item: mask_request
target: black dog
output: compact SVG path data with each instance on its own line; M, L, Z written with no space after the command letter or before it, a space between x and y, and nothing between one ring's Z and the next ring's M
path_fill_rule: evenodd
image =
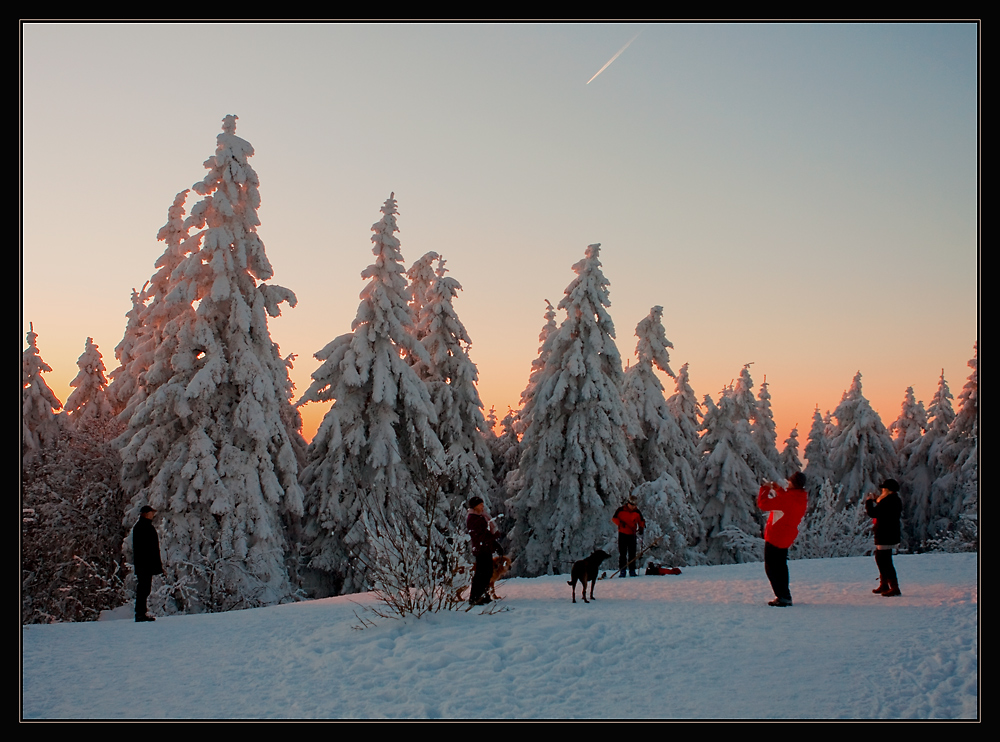
M590 584L590 598L594 599L593 591L598 575L601 563L611 556L602 550L596 550L593 554L585 559L575 562L572 568L570 585L573 589L573 603L575 603L575 588L578 581L582 583L582 597L585 603L589 603L586 593L588 580Z

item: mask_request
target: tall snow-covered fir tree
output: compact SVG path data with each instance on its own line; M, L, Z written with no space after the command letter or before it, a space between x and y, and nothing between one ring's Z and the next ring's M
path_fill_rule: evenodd
M688 461L692 472L696 472L700 461L701 406L690 384L689 371L689 364L685 363L679 370L676 377L675 393L667 401L667 405L673 414L676 421L686 442L685 448L688 452Z
M649 541L664 535L663 543L650 555L673 562L688 564L691 559L689 547L699 542L703 536L700 518L692 503L696 488L694 476L690 466L692 451L664 397L664 387L652 369L654 365L669 376L676 378L670 366L668 348L674 347L666 338L662 322L663 307L655 306L636 328L636 362L625 371L623 397L629 416L637 421L638 431L632 442L642 483L634 491L646 521Z
M491 486L492 511L495 515L504 515L503 519L498 524L502 533L506 534L514 524L507 510L506 503L510 489L507 484L508 478L516 475L521 453L521 444L515 429L516 413L508 406L508 412L500 422L501 433L494 436L491 451L493 466L493 474Z
M862 392L861 375L859 371L833 414L837 421L836 432L830 443L831 482L840 487L841 505L854 504L869 494L878 491L878 486L887 478L897 476L897 458L890 435Z
M534 409L533 398L544 372L558 328L555 321L556 311L550 301L546 299L546 310L544 314L545 323L539 335L539 349L537 358L532 361L528 382L520 397L520 407L514 422L514 428L517 433L523 436L524 432L530 425L530 416Z
M933 485L936 501L950 504L951 530L937 538L935 548L953 551L978 551L979 532L978 525L978 341L974 347L974 357L967 362L972 371L959 396L959 409L950 427L940 455L947 471Z
M28 347L22 352L22 406L21 410L22 430L21 450L22 462L34 456L45 446L55 441L59 434L60 425L56 412L61 409L62 405L40 374L53 371L40 356L37 344L37 334L33 330L33 324L29 323L27 338Z
M743 547L745 543L760 536L761 526L755 496L763 479L775 479L777 474L753 439L750 426L750 418L755 408L748 370L745 366L741 377L734 386L723 390L717 406L707 394L704 403L704 434L701 440L702 458L696 475L702 499L700 510L706 534L706 558L710 565L759 560L756 550Z
M66 401L65 409L72 423L78 425L89 420L101 420L113 416L113 410L106 391L108 383L102 356L92 338L88 337L84 350L77 362L79 369L77 376L69 383L74 390Z
M904 510L907 531L911 538L911 548L916 547L923 541L940 535L947 531L958 514L949 492L934 487L936 481L947 473L947 467L944 454L947 436L955 416L951 401L953 399L942 370L937 389L926 411L926 429L922 436L914 439L901 451Z
M758 394L755 413L752 422L752 435L758 446L775 470L781 470L780 457L776 445L777 437L767 380L765 375Z
M63 422L54 438L50 437L36 455L26 459L21 473L22 527L22 623L97 620L101 610L116 608L131 599L123 581L126 575L122 554L123 539L127 532L121 518L128 504L119 482L122 461L112 442L125 428L116 418L107 396L102 356L90 337L78 361L79 373L70 385L75 388L65 406L67 413L59 417Z
M236 116L225 116L215 154L204 163L208 174L191 188L202 197L182 228L201 230L186 243L184 256L171 272L171 287L162 304L171 318L163 325L152 366L145 373L145 395L132 414L122 450L124 484L132 503L125 521L130 525L147 502L159 511L158 526L165 570L164 611L200 612L266 605L289 599L293 592L286 568L285 525L303 514L295 452L282 416L288 383L286 366L269 334L266 316L278 317L281 302L296 303L292 291L262 282L274 274L258 233L259 179L247 160L255 153L251 145L235 134Z
M304 548L311 576L317 581L315 593L355 592L366 588L365 565L373 556L363 516L367 510L384 517L403 517L414 523L423 520L421 489L444 472L445 452L434 430L437 418L430 393L407 359L429 364L432 359L413 331L396 222L397 208L393 193L382 207L382 219L372 226L375 261L360 274L367 281L351 332L337 337L314 355L323 364L312 375L313 383L298 402L333 401L308 449L308 462L301 477L306 496L306 514L303 525Z
M439 254L434 251L430 251L414 262L407 271L409 303L413 332L420 340L429 331L425 324L430 321L431 316L425 313L425 308L431 300L430 295L431 290L438 277L435 267L435 263L440 260ZM411 362L418 360L415 356Z
M959 396L959 409L950 427L947 438L946 461L950 469L955 470L964 468L971 463L975 465L978 445L978 341L974 346L974 354L967 364L972 370Z
M753 391L753 383L749 370L750 364L745 364L730 391L735 404L732 417L737 437L750 443L741 443L741 455L759 483L764 480L774 481L779 480L780 476L776 462L778 455L774 443L776 436L769 403L770 397L766 390L762 390L763 402L754 398Z
M133 352L140 339L142 316L145 306L145 290L148 286L148 282L140 292L133 288L131 297L132 307L126 314L127 319L126 328L122 339L115 349L115 356L120 364L108 374L109 384L107 393L116 414L121 414L138 388L138 366L133 364Z
M623 373L612 320L606 309L610 306L608 286L599 258L599 243L588 246L584 258L572 267L578 276L567 288L558 306L568 314L558 331L550 338L549 354L525 409L529 423L522 440L522 453L519 469L519 490L508 502L516 521L510 540L517 573L526 576L567 572L572 563L600 547L610 547L615 537L610 519L623 498L632 491L634 476L629 457L627 412L622 401Z
M513 525L510 504L514 496L524 488L523 474L519 464L524 445L523 438L526 431L530 427L535 408L534 399L539 384L544 374L553 343L558 332L558 326L555 321L556 311L550 301L546 299L545 323L540 331L538 356L532 361L527 384L520 396L520 406L511 419L511 431L517 440L516 452L517 460L507 473L504 480L504 489L509 498L503 504L509 521L505 524L510 529Z
M779 466L779 472L780 476L786 479L792 476L793 474L802 470L802 464L799 457L798 432L797 426L791 430L788 438L784 441L784 447L780 455Z
M923 435L927 424L927 415L922 402L916 400L912 386L906 389L899 417L889 426L888 431L892 434L894 446L898 454L902 455L904 450L908 448ZM900 466L905 469L905 460L900 460Z
M814 503L818 502L821 488L824 482L832 477L832 470L830 464L830 439L827 434L827 426L817 404L814 410L813 419L808 436L804 454L808 462L804 472L807 479L807 490L810 496L809 501L810 511Z
M192 322L193 303L182 295L189 283L173 273L189 254L198 250L203 234L189 235L193 222L185 219L185 204L190 188L177 193L168 211L167 221L157 234L157 239L165 243L164 251L154 264L156 271L140 292L133 291L132 304L125 332L114 353L120 365L111 374L109 395L122 420L127 423L133 412L146 396L147 387L158 388L173 375L172 359L177 349L177 323Z
M475 495L481 497L489 504L489 484L486 478L492 473L493 463L484 434L488 429L482 411L483 406L477 389L478 371L469 354L471 340L452 303L461 289L458 281L446 275L445 260L433 252L426 255L416 265L422 265L431 255L438 263L426 288L421 285L420 303L416 311L416 333L427 353L427 360L414 356L413 367L427 386L435 409L437 422L432 425L446 453L442 484L447 495L457 507Z

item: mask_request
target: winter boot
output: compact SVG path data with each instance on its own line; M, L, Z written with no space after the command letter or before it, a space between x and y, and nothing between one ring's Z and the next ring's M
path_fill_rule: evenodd
M886 590L882 594L883 597L887 597L900 596L901 592L898 586L895 582L889 582Z
M790 599L782 598L776 598L773 600L768 602L768 606L779 607L789 607L793 605L792 601Z
M626 576L626 569L622 568L624 569L621 569L619 575L621 578L625 578Z
M872 594L883 594L889 590L888 584L884 581L880 580L878 587L872 590Z

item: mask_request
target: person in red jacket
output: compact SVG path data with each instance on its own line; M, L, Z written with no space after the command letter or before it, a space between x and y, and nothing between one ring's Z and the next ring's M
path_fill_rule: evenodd
M641 513L638 509L636 496L632 495L613 515L612 522L618 527L619 541L619 568L621 577L626 577L626 566L629 570L630 576L637 576L635 563L636 557L637 539L635 534L644 532L645 522Z
M804 489L805 477L801 472L797 472L788 480L789 488L785 490L772 482L764 482L760 489L757 502L761 510L770 512L764 533L765 545L765 571L776 597L768 605L780 607L791 606L792 602L789 586L789 576L787 564L787 554L798 533L798 527L805 513L807 502L807 496Z

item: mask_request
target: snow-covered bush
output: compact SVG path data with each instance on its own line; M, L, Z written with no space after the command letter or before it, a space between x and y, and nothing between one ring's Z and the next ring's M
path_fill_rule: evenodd
M467 557L469 537L462 522L464 508L455 505L442 488L445 477L431 476L418 483L423 516L415 522L411 514L384 508L373 502L361 512L360 521L369 547L358 555L372 591L380 601L380 605L369 609L376 615L384 618L419 617L427 613L465 608L462 592L470 585L472 569Z
M842 507L839 487L834 487L829 480L825 480L820 488L819 498L800 525L799 534L789 553L790 558L824 558L858 556L870 553L872 548L871 521L865 510L863 500Z

